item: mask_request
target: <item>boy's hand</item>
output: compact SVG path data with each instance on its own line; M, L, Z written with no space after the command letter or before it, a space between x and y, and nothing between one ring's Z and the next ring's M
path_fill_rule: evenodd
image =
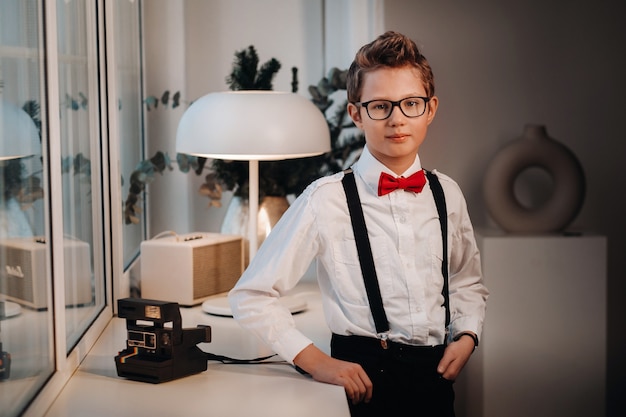
M359 364L344 361L333 358L329 356L311 344L301 351L294 359L294 363L299 367L310 374L316 381L343 386L349 399L350 399L354 405L363 401L367 403L371 400L373 388L372 382Z
M443 356L438 366L437 370L442 377L448 380L454 381L457 377L469 359L474 349L474 341L469 337L462 337L456 341L450 343L446 348Z

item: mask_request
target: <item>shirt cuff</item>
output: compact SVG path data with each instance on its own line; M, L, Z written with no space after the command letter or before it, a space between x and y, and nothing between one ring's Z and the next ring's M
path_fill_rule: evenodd
M272 350L291 364L294 364L294 359L300 352L313 343L309 338L296 329L290 329L282 335L280 339L272 344Z
M449 333L450 341L457 337L460 333L465 332L471 332L475 333L480 342L483 324L482 321L472 317L467 316L465 317L460 317L456 319L451 323L450 328L450 335Z

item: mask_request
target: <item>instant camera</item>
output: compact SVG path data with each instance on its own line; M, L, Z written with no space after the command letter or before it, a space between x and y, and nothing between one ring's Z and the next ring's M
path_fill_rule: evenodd
M182 322L178 303L146 299L127 298L118 300L118 317L126 319L127 331L126 348L114 357L118 376L133 380L152 383L161 383L205 371L207 367L207 355L196 344L211 341L211 328L207 326L185 329L181 328Z

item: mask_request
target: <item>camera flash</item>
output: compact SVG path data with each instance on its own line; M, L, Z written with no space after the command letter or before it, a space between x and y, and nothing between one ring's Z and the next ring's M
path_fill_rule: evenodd
M145 317L151 319L161 319L161 310L159 306L151 305L146 305L145 308Z

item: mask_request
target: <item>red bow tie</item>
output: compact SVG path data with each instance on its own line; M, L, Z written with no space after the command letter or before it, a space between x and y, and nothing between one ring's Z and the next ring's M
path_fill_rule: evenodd
M417 193L421 192L426 182L424 171L420 170L407 178L401 177L394 177L382 171L379 181L378 190L378 195L381 196L385 195L397 189L403 189L406 191L411 191Z

